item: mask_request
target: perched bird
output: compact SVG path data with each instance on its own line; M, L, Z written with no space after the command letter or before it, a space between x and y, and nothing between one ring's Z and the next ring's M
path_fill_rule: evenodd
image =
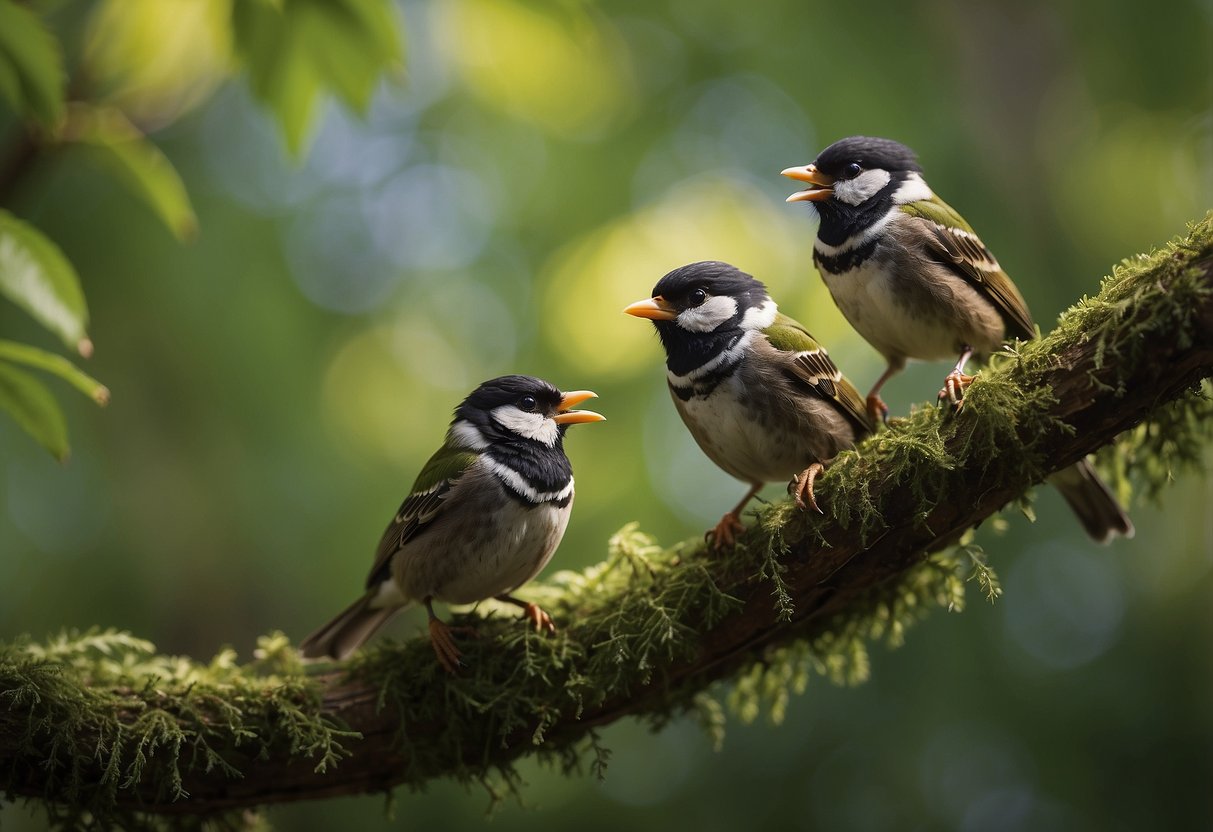
M380 540L364 596L300 644L302 656L345 659L406 604L419 601L428 609L430 639L441 666L453 673L461 658L449 626L435 616L434 600L463 605L493 598L520 606L537 630L555 631L551 617L536 605L513 598L512 593L544 569L561 540L569 520L574 493L572 470L562 444L568 425L604 420L598 413L571 408L596 395L588 391L562 392L534 376L508 375L482 383L457 408L441 448L430 458Z
M974 380L963 372L970 357L984 358L1012 338L1027 340L1035 337L1034 324L1023 297L969 224L929 188L913 150L898 142L882 138L850 137L831 144L809 165L784 169L783 175L811 186L788 197L788 202L809 201L816 208L820 221L813 259L839 309L857 331L885 357L888 366L867 396L867 408L876 416L887 417L888 409L878 395L882 385L911 359L929 360L958 359L938 395L959 407L966 387ZM1102 541L1117 533L1132 536L1131 521L1085 460L1051 478L1093 538Z
M701 449L718 467L751 486L743 498L708 534L717 547L732 545L741 529L740 512L766 482L793 479L797 504L818 510L812 483L828 461L873 431L874 424L859 394L803 326L779 312L763 283L727 263L705 260L670 271L655 286L652 297L629 305L624 312L653 321L667 356L667 379L676 409Z

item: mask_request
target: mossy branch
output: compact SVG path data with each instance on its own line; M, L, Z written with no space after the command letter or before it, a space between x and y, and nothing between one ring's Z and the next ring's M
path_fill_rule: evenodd
M43 645L25 642L0 647L0 785L9 795L40 798L70 818L80 813L126 825L161 813L202 815L270 803L419 786L438 776L515 787L514 761L532 754L570 770L607 763L594 729L629 715L657 725L680 713L695 712L718 737L725 717L712 683L734 679L728 702L743 719L764 709L778 720L790 693L802 689L813 672L847 684L866 677L868 640L901 641L906 627L932 607L960 608L969 578L991 599L1002 591L984 553L963 536L970 529L1023 495L1048 474L1094 451L1124 490L1126 472L1151 496L1166 485L1176 467L1199 462L1213 432L1213 406L1201 383L1213 373L1213 213L1163 250L1122 262L1097 294L1066 311L1053 333L999 357L969 391L964 409L955 415L927 406L841 457L818 483L827 517L802 514L785 504L769 507L728 556L709 556L696 541L664 549L630 526L611 539L607 561L582 573L559 573L531 593L553 611L561 630L554 638L531 633L513 615L469 614L481 637L466 643L466 671L448 679L423 640L377 645L346 666L304 670L284 636L263 638L256 661L239 667L227 651L207 665L156 655L150 645L117 633L96 633Z

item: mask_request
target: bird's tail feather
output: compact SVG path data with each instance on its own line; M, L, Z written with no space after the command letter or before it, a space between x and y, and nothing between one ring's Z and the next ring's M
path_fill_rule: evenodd
M1047 481L1056 487L1079 519L1089 535L1098 542L1107 542L1118 533L1128 538L1134 535L1134 527L1126 512L1117 502L1107 486L1098 476L1088 461L1085 459L1052 475Z
M378 594L375 588L366 594L332 620L304 639L299 648L302 658L319 658L326 657L342 661L365 643L376 631L395 615L403 607L396 605L376 607L371 606Z

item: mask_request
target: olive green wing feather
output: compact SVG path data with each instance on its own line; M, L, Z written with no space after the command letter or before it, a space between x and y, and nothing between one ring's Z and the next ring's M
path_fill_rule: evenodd
M926 249L933 259L946 265L985 294L996 307L1008 324L1008 334L1023 340L1035 338L1035 328L1026 303L1018 289L968 223L953 209L937 197L900 205L901 212L921 222L925 232L922 236Z
M420 472L409 493L385 531L377 548L375 561L366 581L368 589L389 577L391 557L407 543L426 531L432 522L447 506L446 498L451 489L478 459L480 454L465 449L451 448L444 445L429 460Z
M860 434L871 433L876 427L860 393L843 375L824 349L798 321L779 313L773 324L762 333L774 348L789 355L790 360L785 368L799 384L810 388L819 395L835 404L838 410L853 423Z

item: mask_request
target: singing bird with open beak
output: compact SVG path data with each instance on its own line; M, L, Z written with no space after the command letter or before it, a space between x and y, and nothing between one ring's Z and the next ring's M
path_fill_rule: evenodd
M653 322L667 355L667 381L676 409L701 449L718 467L750 486L743 499L706 534L718 548L732 545L743 528L739 514L766 482L794 480L791 488L800 506L819 510L813 491L815 478L840 451L850 448L875 428L860 395L803 326L780 312L763 283L726 262L702 261L670 271L656 284L651 297L629 305L624 312Z
M428 461L381 538L363 597L303 641L299 648L304 658L347 658L403 607L417 601L427 607L430 639L441 666L453 673L461 658L450 627L435 615L433 601L465 605L491 598L517 605L537 630L555 631L551 617L536 605L515 598L512 593L535 577L548 563L563 536L570 517L574 493L572 468L562 444L568 426L604 420L600 413L572 408L596 394L588 391L562 392L547 382L530 376L508 375L484 382L457 407L442 446Z
M884 383L911 359L934 361L957 358L938 395L958 408L973 377L964 373L968 360L988 356L1009 339L1029 340L1035 337L1034 321L1020 292L970 225L932 191L912 150L890 139L857 136L839 140L822 151L813 163L785 169L782 174L809 186L787 198L789 202L809 202L821 217L812 257L837 306L855 329L886 359L887 367L867 396L867 407L874 416L887 417L888 409L878 394ZM1103 542L1115 534L1133 535L1133 525L1088 462L1082 461L1050 477L1092 537Z

